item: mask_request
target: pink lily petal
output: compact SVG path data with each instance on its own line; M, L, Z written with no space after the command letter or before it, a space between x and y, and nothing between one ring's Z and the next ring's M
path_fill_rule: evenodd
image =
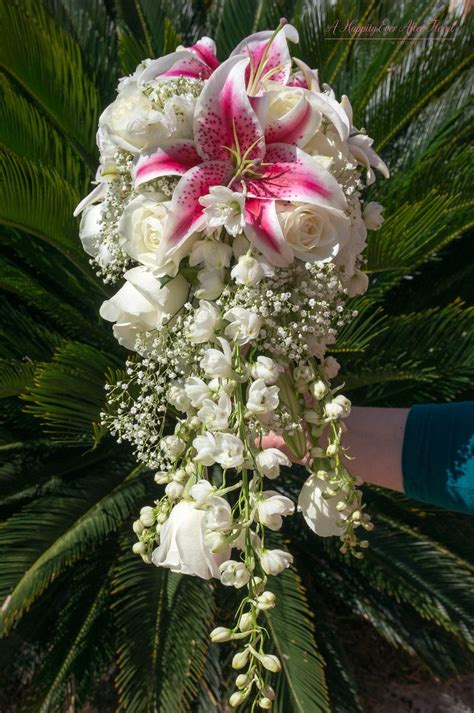
M140 155L133 170L134 186L137 187L143 183L161 176L172 175L183 175L192 167L202 162L191 140L177 140L168 146L162 146L157 151L150 155Z
M197 43L190 48L191 53L192 52L208 65L209 69L215 70L220 64L216 56L216 44L210 37L202 37Z
M198 79L202 80L206 79L211 75L212 69L194 53L190 50L182 49L152 61L151 61L138 78L138 81L143 84L157 79L161 80L172 77L181 76L193 79Z
M268 144L277 143L283 143L301 146L305 145L318 128L321 120L321 115L317 109L313 100L313 94L300 89L298 100L291 109L284 114L277 110L278 118L271 121L265 126L265 139ZM278 109L278 92L269 92L268 95L271 107L273 97ZM295 88L295 94L298 95L298 90Z
M268 146L264 162L261 168L261 177L246 177L247 194L249 197L307 203L341 209L346 209L346 199L336 179L310 155L298 148L287 144L279 143Z
M270 200L260 200L247 198L245 206L245 216L246 224L244 231L246 236L263 254L271 264L278 266L288 266L294 259L292 247L285 240L277 215L274 201Z
M265 65L261 78L267 78L282 84L286 84L289 78L291 70L291 58L288 46L288 40L296 44L299 40L298 32L294 26L287 24L279 31L273 39L267 53ZM274 31L263 31L251 35L242 41L233 51L230 56L234 57L238 55L250 56L252 60L253 65L257 67L263 56L269 42L274 34ZM247 82L250 74L250 66L247 70Z
M230 148L236 148L236 138L242 155L254 144L247 157L253 159L264 157L264 141L262 128L247 96L245 81L245 70L249 61L239 56L227 60L216 69L206 84L196 103L194 122L194 134L197 151L206 160L231 160Z
M163 244L167 246L169 256L193 233L202 229L205 220L203 207L199 202L199 198L208 194L210 187L226 185L232 176L232 166L230 162L224 161L210 161L193 167L183 175L174 191L170 207L170 213L163 238Z

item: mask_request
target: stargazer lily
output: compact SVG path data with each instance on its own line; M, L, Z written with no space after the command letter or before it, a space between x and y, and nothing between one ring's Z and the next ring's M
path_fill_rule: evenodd
M193 129L194 141L186 140L177 141L147 156L141 156L134 167L135 186L161 176L182 175L171 200L170 214L163 241L171 255L193 234L206 228L206 216L200 199L209 194L211 187L224 186L245 196L244 215L244 233L273 265L286 266L293 260L293 251L285 239L277 216L276 201L304 203L343 210L347 207L345 197L335 178L312 157L297 146L301 137L307 134L307 122L313 119L311 112L317 110L305 101L297 101L294 108L282 117L277 126L269 124L267 134L262 126L263 106L266 99L262 83L269 80L284 84L290 79L291 63L286 38L296 41L298 37L295 28L281 25L276 33L257 33L236 49L230 58L212 72L197 102Z

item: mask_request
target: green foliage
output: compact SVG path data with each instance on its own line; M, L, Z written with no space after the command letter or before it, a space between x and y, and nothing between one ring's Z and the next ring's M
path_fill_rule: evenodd
M279 713L290 711L301 713L312 710L316 713L327 713L330 709L323 660L316 646L314 618L318 616L318 612L313 613L309 606L306 593L299 576L293 570L288 570L271 581L271 589L277 598L278 606L267 613L267 627L273 643L274 650L282 663L282 674L276 681L276 699L273 710Z
M449 42L335 42L328 39L333 23L355 17L360 24L413 20L425 25L434 18L448 22L446 2L342 0L333 3L305 0L0 0L0 165L0 457L0 537L1 657L0 688L29 671L28 683L11 696L23 712L64 710L73 691L76 706L84 707L101 691L103 674L114 677L118 710L207 713L222 711L230 670L228 648L207 644L210 628L227 620L228 594L216 597L211 584L146 566L131 551L131 520L142 504L159 495L150 475L135 467L130 452L106 438L97 424L104 399L104 374L123 370L125 354L112 339L109 326L98 318L98 307L108 292L94 276L78 239L78 225L72 214L96 169L95 131L99 114L114 97L119 75L133 72L137 63L208 35L216 39L221 60L245 35L275 25L283 15L301 32L295 54L320 71L320 77L351 98L356 126L367 126L392 173L390 181L378 180L367 197L385 204L385 224L368 238L369 292L352 302L359 316L341 332L334 350L341 362L344 381L355 403L394 406L471 397L474 362L472 284L469 229L472 225L472 19L466 19ZM314 538L296 517L286 533L296 568L272 580L269 588L277 594L278 607L266 615L266 624L283 664L274 710L284 713L357 713L364 710L344 631L345 621L360 616L391 645L419 658L439 678L467 672L474 640L471 598L474 572L473 526L470 520L373 488L365 496L377 522L365 560L344 559L333 542ZM303 475L293 468L295 487Z

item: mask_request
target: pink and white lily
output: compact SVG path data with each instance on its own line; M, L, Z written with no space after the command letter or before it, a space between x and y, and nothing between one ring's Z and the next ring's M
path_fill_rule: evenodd
M270 263L280 266L288 265L293 260L293 251L285 240L277 216L275 201L306 203L345 210L346 200L335 178L314 159L297 146L302 122L303 105L283 116L276 127L270 125L267 136L253 104L254 94L261 91L261 82L270 75L273 80L287 81L290 75L291 62L285 40L286 53L273 33L259 33L249 39L246 46L248 57L242 56L239 46L231 57L214 71L206 83L196 105L193 131L194 141L178 141L147 156L141 156L135 165L134 178L136 186L160 176L181 175L170 205L170 216L163 239L171 255L193 234L206 228L205 206L200 199L209 194L212 187L223 186L244 195L244 234L266 257ZM281 36L293 36L289 25ZM265 50L269 42L268 35L273 39L272 46Z
M203 37L196 44L189 48L181 47L174 52L148 63L138 79L141 84L156 80L160 81L180 77L199 80L204 80L210 77L212 73L219 65L216 55L216 44L211 38Z

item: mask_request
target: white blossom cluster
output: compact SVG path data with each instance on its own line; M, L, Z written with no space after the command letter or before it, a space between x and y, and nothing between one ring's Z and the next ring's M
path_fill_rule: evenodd
M233 629L219 627L210 634L213 642L234 641L241 645L232 662L238 673L230 702L235 708L254 695L252 708L271 709L275 694L265 678L282 667L278 658L266 652L267 631L259 624L260 612L276 605L268 580L292 565L291 553L270 547L267 532L281 530L285 518L299 511L316 535L340 537L341 551L360 558L368 542L357 534L373 528L357 487L361 481L347 470L348 457L342 439L351 404L340 392L337 360L327 354L340 329L358 314L349 307L347 298L365 292L369 281L362 269L367 230L380 228L382 206L361 201L364 185L375 181L374 167L387 176L386 166L372 149L372 140L353 126L351 105L345 96L339 102L328 85L320 86L317 72L289 55L288 43L297 41L296 30L283 22L274 33L257 33L238 46L227 61L219 65L213 41L205 37L192 47L141 64L133 75L120 81L116 100L101 115L97 139L101 157L96 187L81 204L81 239L106 283L124 279L119 289L100 309L101 316L112 323L117 342L132 353L122 374L106 386L107 399L101 419L118 442L131 442L138 459L153 471L158 493L154 502L143 508L133 526L137 539L134 550L147 563L247 590ZM292 459L303 462L309 474L295 504L279 486Z

